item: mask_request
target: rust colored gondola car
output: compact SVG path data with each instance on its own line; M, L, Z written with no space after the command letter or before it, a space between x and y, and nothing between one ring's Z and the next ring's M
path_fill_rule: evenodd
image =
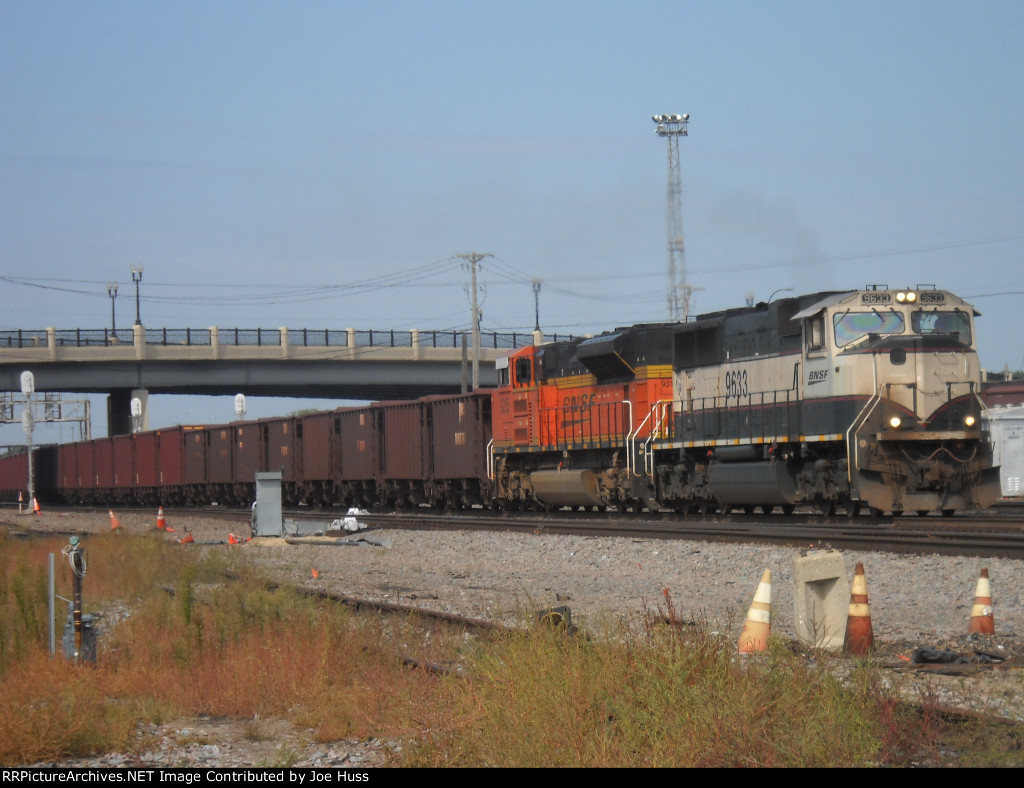
M209 481L208 466L208 458L210 450L211 430L216 428L195 426L184 432L184 471L185 503L192 505L206 504L214 500L212 486Z
M428 478L430 458L429 446L430 434L430 412L423 400L385 402L380 404L382 459L377 479L378 499L382 506L402 508L426 503L424 491L424 480Z
M464 508L480 505L490 505L491 494L487 471L487 453L491 437L491 391L481 390L469 394L461 395L428 397L424 401L429 416L430 440L430 472L426 480L425 498L433 507Z
M298 488L303 475L302 466L302 441L303 427L301 418L289 416L262 420L265 430L265 470L282 473L282 483L283 503L294 506L299 501Z
M370 508L378 501L377 480L382 478L382 409L378 404L362 407L338 409L342 475L338 482L339 488L335 502L344 507Z
M135 464L135 436L130 434L117 436L110 439L111 444L114 494L114 498L118 503L130 504L135 502L136 477Z
M180 426L157 430L158 473L156 505L180 505L186 502L185 479L185 460L187 428Z
M234 422L230 427L232 446L231 468L232 480L231 486L222 502L233 505L243 504L255 500L255 474L268 471L267 462L267 424L263 421Z
M300 445L302 476L296 482L296 501L311 506L330 506L340 498L340 483L342 476L342 461L340 431L340 416L338 411L325 411L302 415L300 419L301 439Z

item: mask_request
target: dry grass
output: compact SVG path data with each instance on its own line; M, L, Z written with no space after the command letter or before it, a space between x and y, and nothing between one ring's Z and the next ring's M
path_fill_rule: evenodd
M311 600L285 589L271 590L238 552L183 550L158 538L115 534L89 538L84 593L87 612L128 607L131 615L102 634L96 667L79 667L47 656L46 555L64 546L58 540L23 542L0 535L0 718L0 763L23 764L133 748L138 724L197 714L252 720L280 718L314 730L321 741L373 736L405 741L402 764L409 766L855 766L926 761L940 746L960 748L962 763L1021 765L1019 728L994 739L979 726L965 729L951 746L934 715L910 713L867 666L842 683L819 662L814 666L778 641L762 656L738 658L733 645L702 626L683 628L660 623L675 616L670 606L612 638L593 640L544 625L478 642L413 619L399 621L352 613L345 607ZM408 654L424 662L461 666L459 673L440 674L410 669L402 660ZM58 593L69 598L71 579L66 563L58 569Z

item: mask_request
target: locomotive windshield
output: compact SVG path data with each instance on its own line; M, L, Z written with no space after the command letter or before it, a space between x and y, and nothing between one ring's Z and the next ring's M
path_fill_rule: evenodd
M912 312L911 317L912 330L916 333L923 334L942 334L953 335L960 342L966 345L971 345L970 319L967 313L961 310L951 311L926 311L922 310Z
M849 311L834 315L835 338L837 347L842 347L868 334L898 334L903 332L905 323L904 317L901 313L890 310L882 311L873 309L866 312L853 312Z

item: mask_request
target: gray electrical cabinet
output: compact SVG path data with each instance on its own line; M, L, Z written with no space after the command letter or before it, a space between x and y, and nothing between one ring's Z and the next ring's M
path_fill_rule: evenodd
M256 500L253 506L251 527L253 536L266 536L279 537L283 536L282 507L282 472L259 472L255 474L256 492Z

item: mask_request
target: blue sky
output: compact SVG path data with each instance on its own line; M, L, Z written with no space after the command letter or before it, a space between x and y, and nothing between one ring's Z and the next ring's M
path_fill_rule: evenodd
M109 327L107 282L118 281L117 325L135 321L131 263L144 265L140 310L148 327L468 328L468 277L457 254L483 251L483 328L528 331L535 321L531 278L541 278L540 325L550 332L589 332L666 317L666 143L655 135L652 113L690 113L689 136L680 141L686 264L695 313L741 305L749 291L759 300L784 287L797 292L930 282L970 299L981 312L978 343L985 368L1024 367L1018 317L1024 306L1023 50L1024 4L1017 2L499 2L7 2L0 4L0 271L0 328ZM153 425L232 418L232 398L151 401Z

